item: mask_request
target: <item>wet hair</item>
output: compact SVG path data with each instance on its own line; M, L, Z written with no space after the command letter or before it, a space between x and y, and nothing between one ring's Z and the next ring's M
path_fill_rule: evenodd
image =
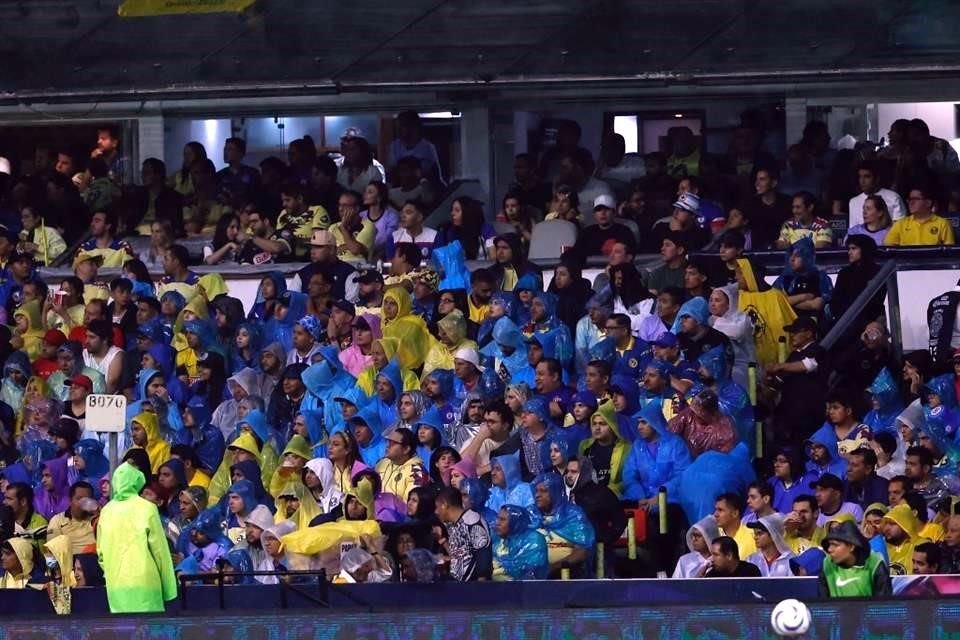
M744 503L743 499L739 494L731 492L727 492L721 494L716 497L715 502L724 501L727 505L729 507L738 511L738 513L742 515L744 511Z

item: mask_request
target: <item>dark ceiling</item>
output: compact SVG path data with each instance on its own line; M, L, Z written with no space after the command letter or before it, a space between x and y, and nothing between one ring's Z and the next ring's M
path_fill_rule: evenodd
M0 99L75 93L108 99L136 92L146 94L210 89L277 91L307 85L321 91L354 91L386 86L511 84L594 79L634 78L636 82L742 82L755 79L821 77L824 73L869 74L921 71L943 75L955 69L960 47L960 4L946 0L885 1L881 0L677 0L655 1L600 0L358 0L349 3L326 0L259 0L247 13L121 18L116 13L121 0L4 0L0 6Z

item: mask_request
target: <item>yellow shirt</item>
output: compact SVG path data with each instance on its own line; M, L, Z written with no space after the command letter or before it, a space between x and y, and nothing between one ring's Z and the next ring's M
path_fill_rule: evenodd
M918 221L911 215L896 221L891 228L884 240L884 244L890 246L954 245L955 241L954 233L949 221L935 214L925 221Z
M799 555L805 551L812 548L819 548L826 532L823 528L817 527L810 538L803 537L786 532L784 538L794 554Z
M367 256L356 254L349 252L345 245L344 234L342 227L342 223L336 223L330 226L329 230L334 236L337 246L337 254L338 258L346 262L364 262L371 253L376 233L376 226L367 219L362 219L362 228L355 236L356 240L367 249Z
M323 206L315 205L307 208L304 212L297 214L291 213L285 209L279 214L276 227L281 237L291 245L291 252L296 256L307 256L307 250L312 234L313 228L328 229L331 224L329 214Z
M740 560L745 561L748 556L757 551L752 529L744 525L740 525L736 533L732 537L738 546ZM724 532L723 535L729 535Z
M88 553L95 549L96 541L91 520L77 520L67 517L62 512L54 515L47 525L47 541L62 535L67 536L70 541L73 554Z
M472 302L472 297L468 294L467 298L469 314L469 320L478 323L482 322L486 318L489 308L489 304L477 306Z

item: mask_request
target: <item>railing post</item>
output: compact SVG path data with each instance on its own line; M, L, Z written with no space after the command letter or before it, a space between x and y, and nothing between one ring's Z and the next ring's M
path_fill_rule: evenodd
M903 340L899 301L899 290L898 285L897 270L893 270L888 277L887 282L887 299L889 311L889 331L891 340L891 344L897 361L902 360L903 350Z

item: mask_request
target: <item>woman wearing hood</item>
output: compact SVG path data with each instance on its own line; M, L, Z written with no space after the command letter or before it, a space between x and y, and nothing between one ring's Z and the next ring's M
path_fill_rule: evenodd
M22 589L26 588L41 589L46 581L43 571L44 564L36 547L27 538L13 537L0 544L0 564L4 572L0 580L0 589Z
M597 475L598 484L609 487L619 498L623 493L623 468L631 447L621 435L616 410L612 402L602 402L591 418L591 437L580 444L579 454L591 459L592 465Z
M54 515L64 512L70 506L70 487L68 475L68 454L42 463L41 485L35 493L34 502L34 511L49 521Z
M310 494L320 507L320 513L333 513L342 503L345 495L334 479L334 463L328 458L315 458L307 462L302 473L302 480Z
M662 485L668 488L668 495L675 493L676 480L692 462L688 447L682 439L669 431L661 410L654 404L649 404L636 415L638 436L631 447L624 465L623 478L624 488L623 499L638 500L651 506L657 500L659 489Z
M226 450L226 444L224 436L221 430L210 422L211 413L209 407L203 398L192 398L187 404L183 411L183 421L185 429L177 435L177 443L191 446L200 462L200 466L189 483L194 486L207 487L220 464Z
M258 287L254 303L247 317L253 323L265 323L274 317L274 308L277 301L287 290L286 280L282 272L273 271L263 277Z
M884 367L878 374L868 389L871 395L872 409L864 416L863 421L870 429L872 433L877 434L883 432L896 433L896 418L903 412L904 407L899 386L888 369Z
M769 287L760 272L756 271L750 261L745 258L736 259L736 272L739 293L738 310L748 315L754 324L754 339L758 364L762 365L778 361L778 345L781 338L789 343L787 334L784 328L795 320L797 315L784 292L779 289Z
M258 376L256 370L245 367L232 376L226 379L226 388L229 393L230 397L222 401L212 402L207 398L208 406L216 407L211 418L211 423L219 428L225 437L233 431L239 418L239 403L249 396L258 395Z
M263 324L246 322L239 325L232 343L229 347L230 374L235 374L246 367L259 371L261 366L259 356L264 346Z
M293 327L302 318L307 315L308 296L303 293L292 291L287 291L278 296L273 315L267 321L264 330L264 335L267 342L278 342L286 354L293 348Z
M444 427L440 411L434 406L429 406L429 401L424 398L425 408L421 414L410 426L417 437L417 456L424 461L431 461L435 451L445 444Z
M849 264L840 270L833 288L828 317L839 320L879 271L881 267L876 263L877 243L868 235L853 234L847 236L845 243L848 253ZM875 321L884 315L884 301L886 294L886 287L880 289L858 314L855 322L851 324L845 336L854 339L861 334L868 323Z
M22 303L13 313L14 325L14 331L11 340L11 344L20 350L24 351L32 362L39 358L42 352L44 332L41 310L40 301L36 300L30 300Z
M749 315L738 310L739 294L737 284L716 288L711 292L708 305L710 314L709 325L729 338L733 348L734 358L732 376L734 381L746 390L749 386L748 373L749 362L757 362L754 325Z
M29 357L22 351L15 351L8 356L3 367L3 379L0 388L0 401L5 402L16 414L21 411L23 398L27 382L32 374Z
M514 309L517 302L515 296L509 293L498 291L492 294L487 310L487 314L480 323L477 332L477 343L482 347L487 345L493 338L492 334L494 326L501 318L507 317L515 321L515 316Z
M365 313L357 317L353 323L353 335L350 347L340 352L339 359L343 367L354 377L359 377L365 369L373 364L372 348L374 342L382 337L380 317L373 314Z
M827 274L818 268L816 262L816 254L812 238L807 236L800 239L787 249L784 269L772 286L783 291L787 296L790 304L797 314L818 319L824 317L824 309L830 302L833 286Z
M222 530L224 514L220 507L213 507L203 510L192 523L182 530L176 545L177 560L176 572L190 574L208 573L216 571L216 564L233 546Z
M383 316L382 330L384 338L394 338L397 342L396 358L404 369L417 369L424 365L427 355L431 348L432 338L425 323L421 317L412 313L412 300L405 288L396 286L386 290L381 308Z
M174 440L184 429L181 414L178 406L171 398L162 373L152 369L144 369L139 374L137 387L139 394L136 401L128 404L126 412L127 419L131 420L144 413L150 413L158 420L158 428L161 435L165 434ZM120 435L122 446L126 446L130 438L126 432Z
M97 526L97 552L106 580L108 602L112 613L133 613L164 612L164 602L177 596L177 582L167 540L155 505L138 496L146 481L141 472L129 464L121 464L113 474L113 498L102 508Z
M467 321L464 315L459 309L455 309L437 321L437 330L438 340L433 340L423 365L423 375L427 374L434 369L453 369L454 363L454 353L461 348L478 349L476 342L467 338Z
M522 481L519 452L515 452L491 458L491 484L490 493L486 506L497 513L504 504L511 504L530 509L534 508L534 494L530 484Z
M686 533L687 546L690 551L679 558L672 577L684 579L700 577L702 571L711 558L710 546L715 539L720 536L719 528L713 516L708 515L690 527Z
M761 577L792 577L794 573L791 564L795 557L789 545L784 538L784 515L777 513L771 513L745 525L752 530L757 547L757 551L747 556L746 561L758 567Z
M357 378L356 385L369 397L375 396L377 379L380 373L397 355L400 343L395 339L385 337L374 341L371 347L371 354L372 364L364 369ZM410 369L402 368L401 373L403 391L416 390L420 389L419 377Z
M100 498L97 487L99 480L109 473L109 462L104 453L104 445L99 440L91 439L80 439L74 447L74 459L73 468L75 477L71 477L71 483L78 481L86 481L94 487L94 498Z
M281 455L281 463L271 476L269 486L270 494L276 496L291 480L300 476L302 470L307 462L314 457L309 443L306 438L298 434L294 434L285 447Z
M169 345L162 343L154 343L141 357L140 364L141 370L154 369L158 371L163 375L169 395L178 404L184 404L191 396L191 390L176 376L176 351ZM137 396L136 399L142 399L144 396Z
M548 557L546 541L531 522L528 510L522 507L507 504L503 506L498 513L495 528L498 540L493 549L493 581L546 579L548 571Z

